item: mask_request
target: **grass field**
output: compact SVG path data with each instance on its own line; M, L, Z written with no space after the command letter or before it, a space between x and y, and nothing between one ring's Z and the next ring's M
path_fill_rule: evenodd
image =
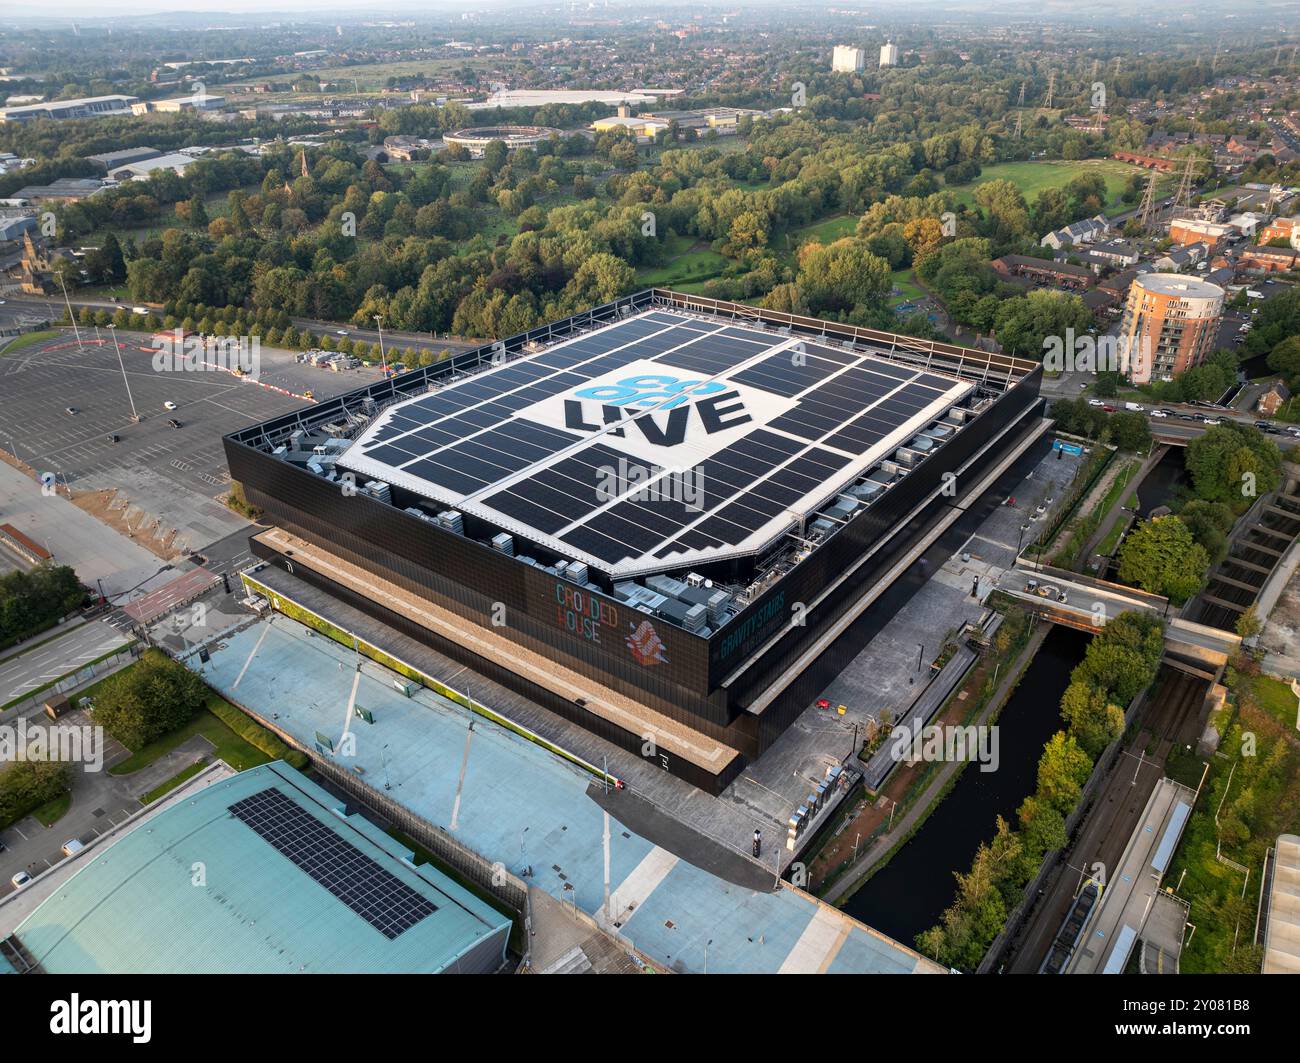
M66 814L71 805L73 794L69 791L34 809L31 814L45 827L51 827Z
M0 355L13 353L33 345L38 344L61 335L57 330L43 330L25 334L14 338L0 347Z
M968 184L956 186L952 189L959 204L971 205L974 201L974 191L979 185L998 179L1009 180L1017 186L1030 205L1043 189L1063 187L1078 175L1099 172L1104 176L1109 198L1106 207L1107 213L1115 213L1128 208L1118 200L1128 179L1134 173L1147 173L1142 167L1107 159L1075 161L1037 160L999 163L984 167L980 177ZM1157 192L1177 179L1171 175L1166 175L1157 182Z
M910 269L906 268L895 271L891 274L891 285L899 294L891 295L887 305L893 306L922 299L926 293L914 282Z
M204 708L190 723L133 753L130 757L109 769L112 775L126 775L139 770L153 763L196 734L204 737L215 747L214 755L238 771L269 762L271 758L244 740L211 712Z
M675 288L687 284L700 284L721 274L728 264L728 259L704 246L696 246L692 249L678 252L663 265L645 268L638 272L638 281L642 284ZM682 242L690 246L688 238L675 237L670 241L669 250L671 254Z
M254 77L225 85L224 90L232 94L267 81L286 83L308 76L324 81L338 82L343 89L364 92L378 92L383 89L388 78L425 75L434 76L466 68L489 69L514 66L517 62L506 58L480 59L468 56L464 58L415 60L384 63L361 64L350 66L324 66L301 72ZM286 94L268 94L258 96L259 100L270 100ZM298 93L299 97L310 94Z
M206 757L202 757L141 797L141 803L147 805L175 789L207 767L208 761Z

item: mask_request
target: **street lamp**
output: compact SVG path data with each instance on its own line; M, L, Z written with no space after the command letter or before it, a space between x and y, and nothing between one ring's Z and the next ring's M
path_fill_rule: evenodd
M381 355L381 362L385 377L387 377L387 373L386 356L384 346L382 328L382 315L375 315L375 319L377 323L379 335L379 340Z
M64 296L69 318L73 328L79 350L83 350L81 339L75 316L73 313L62 271L56 271Z
M114 341L120 369L122 374L132 412L132 420L138 423L139 419L130 391L129 382L125 370L115 324L111 323L108 326L112 333Z

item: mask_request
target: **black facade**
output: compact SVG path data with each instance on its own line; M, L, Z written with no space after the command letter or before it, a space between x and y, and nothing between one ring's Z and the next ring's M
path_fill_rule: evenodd
M439 366L408 374L227 437L224 443L232 477L273 523L485 628L496 614L495 632L740 751L747 760L757 758L807 704L806 683L798 682L757 716L746 708L953 504L970 502L968 488L1022 439L1038 407L1039 368L1003 359L1007 380L987 379L987 392L997 399L873 503L865 507L755 601L706 639L653 617L665 660L645 664L630 650L626 635L647 616L608 595L596 593L362 493L345 494L339 485L271 455L270 449L296 427L320 426L363 397L418 395ZM627 733L412 623L331 584L331 593L490 675L563 716L628 749L639 752L641 737ZM648 292L593 311L583 324L602 323L624 312L651 308L665 293ZM972 380L980 353L944 347L941 356L963 358L962 375ZM527 334L534 339L558 339L575 326L574 318ZM814 606L813 601L846 572L849 578ZM948 473L956 476L956 495L941 491ZM495 350L490 347L456 359L462 364ZM718 312L689 299L677 307ZM803 626L789 625L796 607L805 613ZM505 344L516 351L524 343L516 336ZM689 764L669 768L686 778ZM878 546L871 558L854 569L865 553ZM801 319L787 319L786 326L798 331Z

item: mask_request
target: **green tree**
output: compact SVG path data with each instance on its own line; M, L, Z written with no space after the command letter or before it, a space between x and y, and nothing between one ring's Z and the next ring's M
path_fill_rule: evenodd
M1209 557L1204 547L1195 541L1187 526L1177 516L1165 516L1142 522L1127 536L1119 554L1119 575L1122 580L1140 587L1148 592L1163 595L1180 604L1197 592L1203 583L1209 567Z
M1063 815L1067 815L1076 806L1082 791L1082 786L1092 770L1092 760L1073 737L1069 736L1063 731L1058 731L1047 743L1039 760L1037 793L1040 799Z
M95 700L95 722L129 749L136 750L184 725L205 705L208 691L202 680L187 668L169 658L157 649L149 649L131 666L106 679Z
M1275 490L1281 482L1281 455L1276 445L1256 428L1231 421L1211 428L1187 444L1185 461L1197 498L1225 503L1236 513L1245 512L1258 496Z
M1062 716L1069 726L1069 732L1090 757L1095 758L1124 730L1124 712L1121 707L1112 703L1106 690L1081 680L1074 680L1067 688L1061 700Z

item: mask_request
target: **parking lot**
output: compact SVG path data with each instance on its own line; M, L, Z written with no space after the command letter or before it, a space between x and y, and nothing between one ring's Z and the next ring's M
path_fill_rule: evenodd
M115 489L164 526L177 528L178 538L195 551L240 529L246 523L217 501L230 485L220 438L236 428L305 406L308 400L291 395L311 391L321 399L378 378L379 369L333 372L296 363L292 352L263 349L257 383L219 371L155 371L148 335L125 333L121 336L122 366L110 338L83 328L80 349L71 331L0 357L0 445L40 472L49 472L74 491ZM132 420L132 401L140 420Z

